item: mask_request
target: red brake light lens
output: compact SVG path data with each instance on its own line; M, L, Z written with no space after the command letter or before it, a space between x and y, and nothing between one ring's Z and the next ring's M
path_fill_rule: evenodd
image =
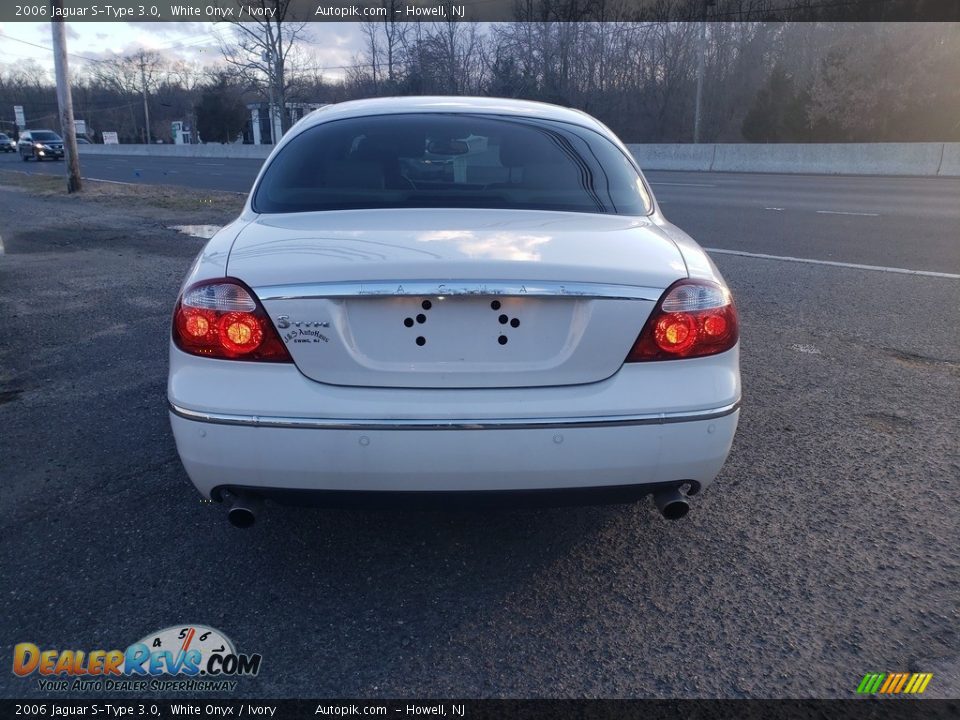
M695 280L680 280L667 289L654 309L627 357L625 362L635 362L689 358L712 355L731 349L739 339L738 318L730 293L726 288L711 282Z
M198 283L185 290L178 302L174 312L172 334L174 343L180 350L194 355L215 358L275 362L292 362L291 357L254 293L240 281L228 278Z

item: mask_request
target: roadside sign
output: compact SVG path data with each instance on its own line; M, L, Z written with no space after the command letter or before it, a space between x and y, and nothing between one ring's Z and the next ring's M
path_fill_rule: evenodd
M75 127L75 135L86 135L86 125L85 120L79 119L74 119Z
M23 106L14 106L15 118L18 128L23 129L26 127L25 117L24 113Z
M102 133L103 139L103 144L119 144L117 132L113 131L108 132L106 131Z

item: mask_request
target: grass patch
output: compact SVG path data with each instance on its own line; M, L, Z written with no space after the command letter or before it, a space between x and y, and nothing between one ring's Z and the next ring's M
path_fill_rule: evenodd
M245 201L245 195L235 193L179 187L166 185L120 184L89 180L83 180L83 189L80 193L66 194L66 176L33 174L14 171L0 170L0 188L28 193L38 197L58 197L77 202L95 202L115 205L149 207L168 210L187 211L213 210L231 215L239 214Z

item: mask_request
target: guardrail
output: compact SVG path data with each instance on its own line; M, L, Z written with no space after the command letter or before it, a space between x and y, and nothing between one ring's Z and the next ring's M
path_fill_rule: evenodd
M734 172L902 176L943 176L960 177L960 143L865 143L831 144L633 144L627 146L644 170L684 170L708 172Z
M273 145L217 144L178 145L172 144L128 144L106 145L94 144L78 146L80 156L89 155L107 155L163 157L265 159L273 149Z
M764 173L960 177L960 143L866 143L832 144L631 144L627 146L644 170L679 170L709 172L741 172ZM273 145L213 144L187 145L129 145L80 145L80 155L121 155L171 157L263 159L273 150Z

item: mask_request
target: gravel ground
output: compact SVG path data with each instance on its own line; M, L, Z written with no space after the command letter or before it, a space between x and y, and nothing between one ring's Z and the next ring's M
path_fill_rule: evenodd
M737 296L743 324L744 410L732 455L716 485L695 500L686 520L669 524L646 502L629 506L482 512L359 512L269 508L253 531L230 528L219 506L201 503L178 462L164 409L168 320L178 285L202 242L165 229L172 224L225 222L239 202L235 196L96 192L70 199L3 173L0 201L15 217L2 231L5 254L0 257L0 557L0 659L24 640L56 648L121 648L154 630L189 621L222 629L242 651L263 653L261 675L240 683L236 696L431 697L850 697L865 672L933 671L928 697L958 697L960 459L956 424L960 411L960 284L955 280L894 275L729 256L715 258ZM35 683L0 671L0 697L41 697Z

